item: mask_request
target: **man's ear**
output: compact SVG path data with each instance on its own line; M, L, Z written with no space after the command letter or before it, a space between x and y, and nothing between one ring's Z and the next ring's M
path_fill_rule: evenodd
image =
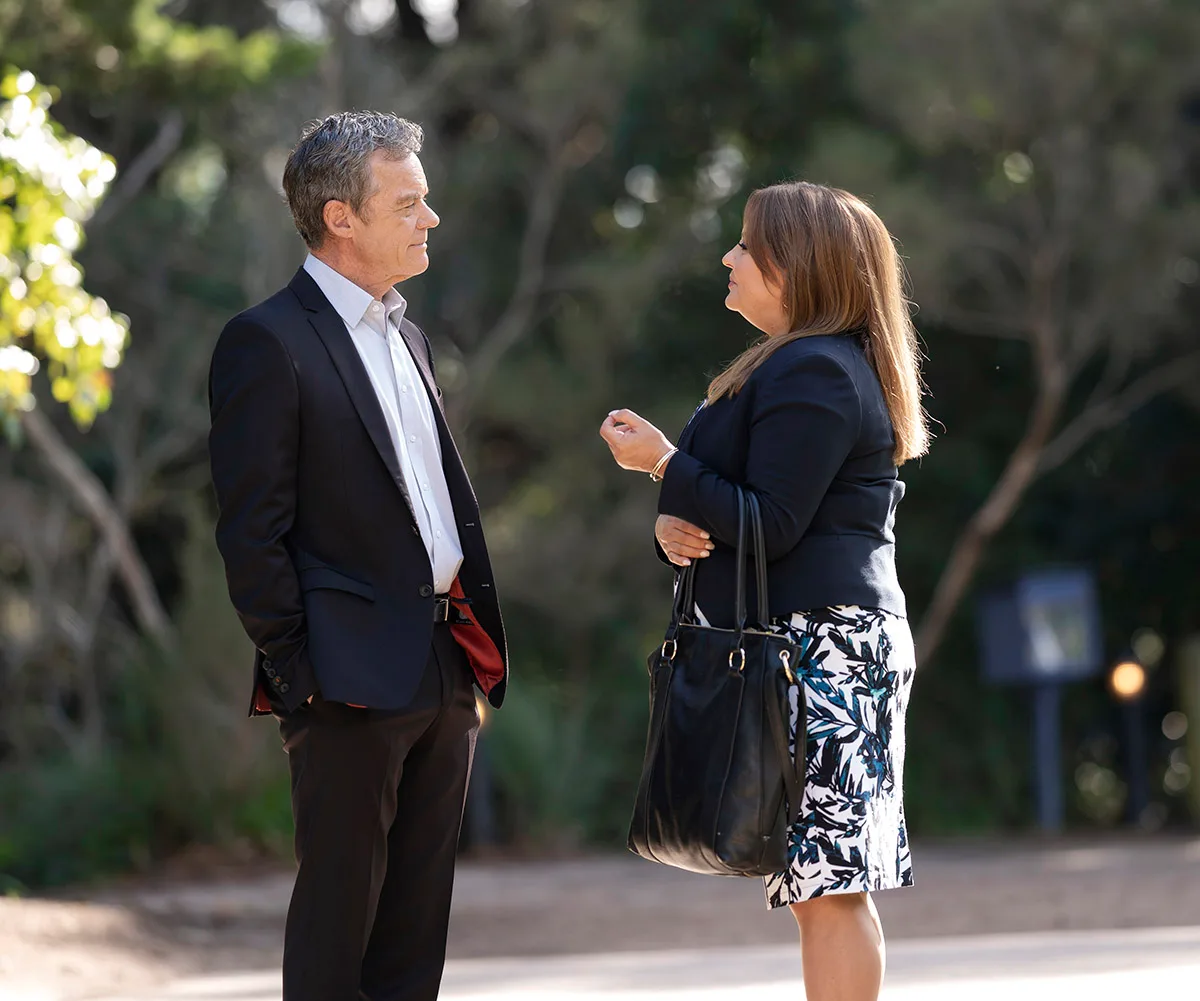
M348 239L352 236L353 230L351 221L352 209L347 203L337 200L328 200L323 207L323 218L328 234L336 238Z

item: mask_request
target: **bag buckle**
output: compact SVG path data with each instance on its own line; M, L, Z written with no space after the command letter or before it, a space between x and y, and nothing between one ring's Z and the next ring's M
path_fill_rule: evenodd
M740 647L729 653L729 666L731 670L735 670L741 673L744 669L746 659L744 649ZM735 667L735 656L741 658Z
M677 641L673 638L665 641L661 649L662 656L668 661L673 661L677 653ZM668 647L671 649L668 654Z
M791 684L794 685L798 684L797 678L790 665L791 653L785 649L779 652L779 656L782 663L785 674Z

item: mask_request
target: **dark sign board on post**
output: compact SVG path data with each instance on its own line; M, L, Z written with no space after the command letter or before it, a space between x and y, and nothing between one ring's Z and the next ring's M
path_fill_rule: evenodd
M1083 679L1101 672L1103 661L1099 611L1093 574L1085 568L1054 568L1028 572L1010 586L987 593L980 603L978 618L984 678L996 684L1040 684Z
M1065 683L1093 676L1102 670L1103 657L1099 607L1093 574L1085 568L1047 568L1026 573L1008 587L994 590L983 597L977 612L984 679L996 684L1022 684L1032 686L1034 762L1039 824L1044 831L1061 828L1064 810L1061 776L1060 723L1061 688Z

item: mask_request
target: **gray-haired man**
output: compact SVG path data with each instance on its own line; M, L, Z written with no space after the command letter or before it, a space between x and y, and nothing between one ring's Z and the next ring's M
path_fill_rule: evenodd
M342 113L308 127L288 160L283 183L297 228L311 252L287 288L229 321L215 349L210 377L212 473L220 509L217 534L233 603L256 649L251 715L274 713L289 756L299 869L285 932L284 1001L424 1001L437 997L443 967L456 846L478 722L473 685L499 706L507 680L504 634L476 499L444 418L428 340L406 315L406 303L394 287L428 268L427 237L439 220L428 204L419 127L390 114Z

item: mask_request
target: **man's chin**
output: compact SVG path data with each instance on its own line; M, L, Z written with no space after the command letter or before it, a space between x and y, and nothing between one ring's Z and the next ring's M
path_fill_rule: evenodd
M424 272L428 269L430 262L426 252L423 251L419 254L413 254L406 258L405 264L404 277L398 280L403 282Z

